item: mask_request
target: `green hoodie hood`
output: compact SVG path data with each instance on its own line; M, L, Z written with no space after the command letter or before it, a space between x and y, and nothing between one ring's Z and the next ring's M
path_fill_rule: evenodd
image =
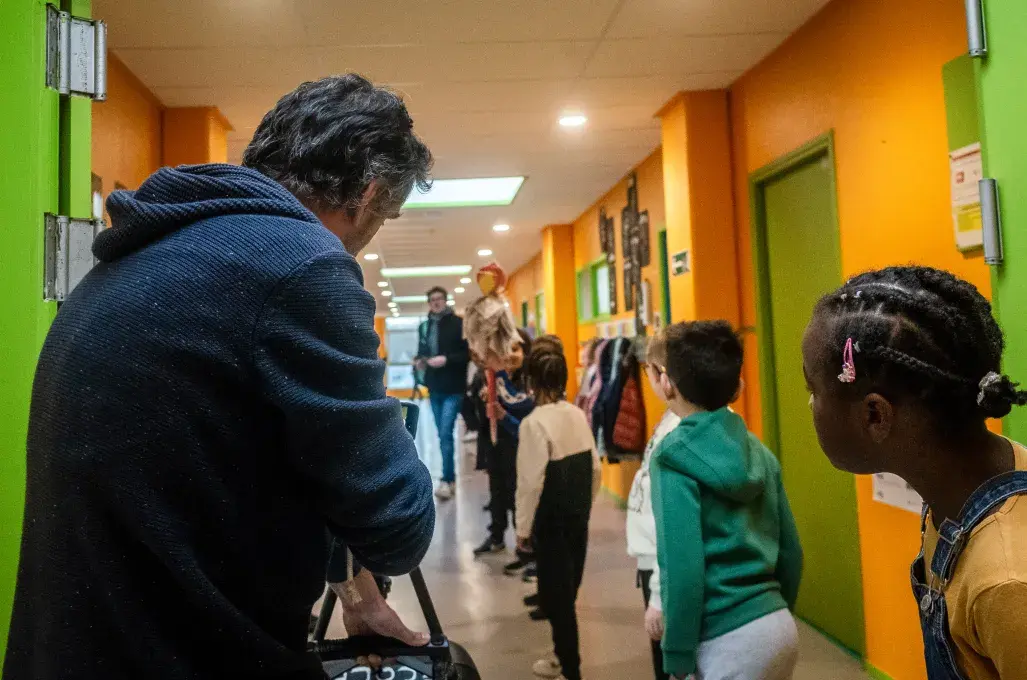
M671 433L676 445L664 448L662 452L663 465L694 479L718 495L735 502L748 503L762 495L768 485L776 484L780 474L780 468L775 458L768 456L765 447L749 432L743 419L727 408L712 412L702 412L683 419L675 432Z

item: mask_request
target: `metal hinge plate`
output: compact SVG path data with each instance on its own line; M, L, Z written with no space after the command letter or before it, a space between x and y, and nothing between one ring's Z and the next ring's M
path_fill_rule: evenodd
M106 226L102 219L71 218L47 213L45 217L44 250L44 275L43 296L46 301L63 302L71 292L93 267L97 261L92 252L92 245L96 235Z
M106 47L107 27L104 21L78 18L47 4L47 34L46 85L64 95L74 95L88 97L96 101L105 101L107 94L107 68Z

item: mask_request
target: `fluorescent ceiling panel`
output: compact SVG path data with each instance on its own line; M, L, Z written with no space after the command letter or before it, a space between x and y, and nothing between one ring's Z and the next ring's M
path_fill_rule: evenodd
M423 193L416 189L410 194L403 209L468 207L483 206L506 206L512 203L526 178L520 177L452 179L435 180L428 192Z
M380 270L381 275L386 278L414 278L444 276L463 276L470 273L472 269L471 265L454 265L450 266L436 266L416 267L394 268L384 268Z

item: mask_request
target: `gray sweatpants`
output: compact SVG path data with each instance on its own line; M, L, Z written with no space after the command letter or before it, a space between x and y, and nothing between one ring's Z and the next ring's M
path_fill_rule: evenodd
M697 651L697 680L791 680L798 658L798 644L796 623L787 608L758 619L724 635L701 643Z

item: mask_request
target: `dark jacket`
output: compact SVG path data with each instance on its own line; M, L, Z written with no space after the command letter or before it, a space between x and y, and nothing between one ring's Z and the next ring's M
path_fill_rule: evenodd
M429 392L448 395L461 395L465 393L467 381L467 371L469 360L469 351L467 343L463 337L463 323L462 318L452 313L447 313L437 320L431 319L422 323L419 330L419 345L418 356L426 358L435 356L429 345L429 325L438 322L438 355L446 356L447 362L443 368L426 368L425 383Z
M20 566L3 680L104 678L221 679L231 677L321 679L320 662L305 651L310 609L324 589L329 529L347 543L360 563L377 572L400 575L417 565L429 546L435 520L430 474L419 460L396 401L386 398L371 295L363 289L360 266L331 233L284 188L254 171L224 164L160 169L135 192L115 192L106 203L114 225L93 246L101 262L74 291L57 316L41 354L33 391L27 449L27 497Z

